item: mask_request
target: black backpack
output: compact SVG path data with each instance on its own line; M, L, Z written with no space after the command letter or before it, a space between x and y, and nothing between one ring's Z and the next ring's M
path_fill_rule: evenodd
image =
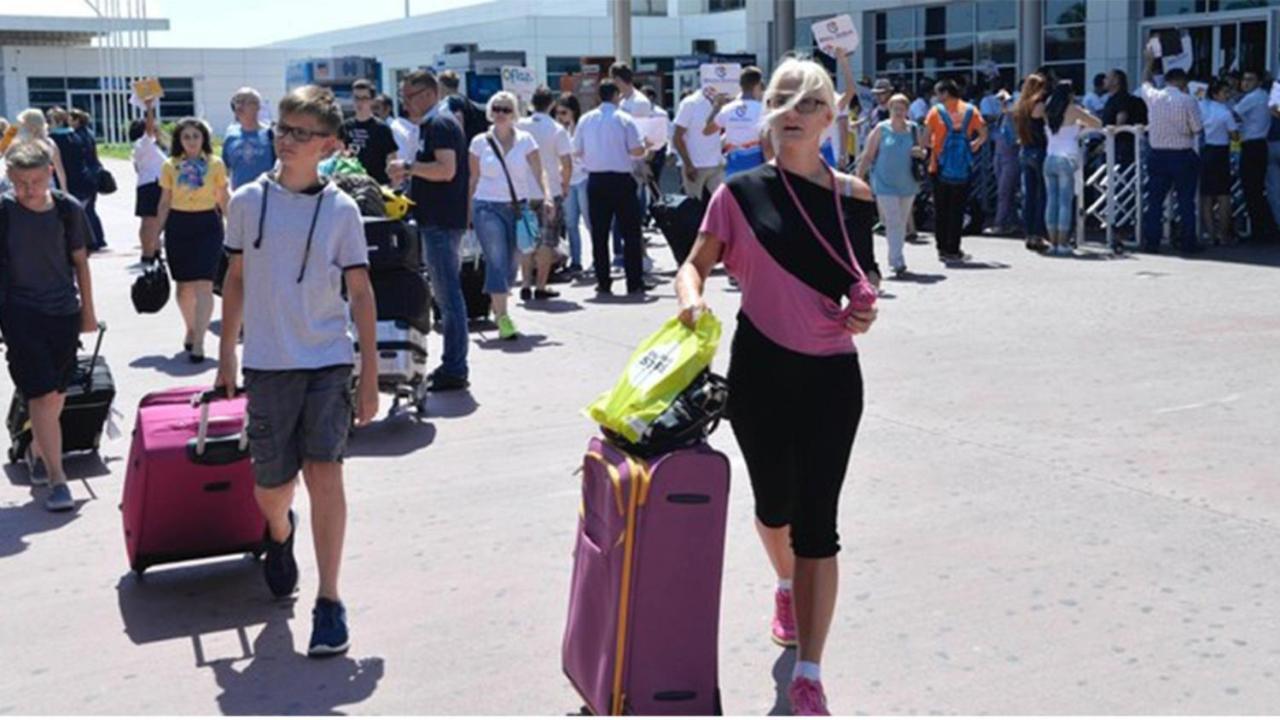
M3 305L8 293L8 263L9 259L8 244L9 219L8 210L10 203L17 203L16 198L7 193L0 196L0 305ZM52 189L51 193L53 198L55 209L65 232L70 228L78 203L70 196L57 189ZM67 256L68 264L72 262L70 246L68 241L67 246Z

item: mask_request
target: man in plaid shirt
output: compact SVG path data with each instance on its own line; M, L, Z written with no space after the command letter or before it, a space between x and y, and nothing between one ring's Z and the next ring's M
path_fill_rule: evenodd
M1143 251L1158 253L1161 244L1164 201L1171 187L1177 192L1180 239L1179 246L1182 253L1192 254L1202 252L1196 237L1196 218L1197 184L1200 172L1200 160L1196 151L1198 136L1203 127L1198 102L1187 92L1188 78L1185 71L1174 67L1164 75L1164 88L1157 88L1151 83L1153 58L1148 48L1144 52L1146 63L1146 80L1138 94L1147 103L1149 112L1148 138L1151 148L1148 165L1147 187L1149 194L1143 216Z

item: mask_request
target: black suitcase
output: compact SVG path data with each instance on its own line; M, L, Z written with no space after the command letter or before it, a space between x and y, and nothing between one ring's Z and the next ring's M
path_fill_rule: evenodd
M79 356L72 380L67 389L64 408L60 417L64 453L98 451L102 433L108 419L116 391L110 370L104 358L99 355L106 324L99 322L99 331L92 356ZM27 403L20 391L15 388L8 415L7 423L10 439L9 460L16 463L24 457L32 439Z
M679 194L662 194L655 184L650 187L652 200L650 207L650 211L655 223L667 241L678 266L683 264L692 250L704 213L704 205L700 200Z
M485 267L485 262L482 257L462 260L461 276L460 280L467 312L468 322L482 322L488 320L491 309L491 299L489 295L484 293Z
M378 321L395 320L402 320L424 333L429 332L431 327L431 298L430 283L420 271L402 269L376 271L371 273L371 280L376 300Z
M363 221L364 232L368 248L369 269L374 272L400 269L418 271L422 270L422 244L415 229L403 220L365 217Z

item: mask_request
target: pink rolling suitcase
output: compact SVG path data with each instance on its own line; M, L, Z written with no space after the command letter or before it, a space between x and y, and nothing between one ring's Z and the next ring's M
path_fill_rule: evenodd
M576 542L568 620L562 651L563 669L593 714L706 715L721 714L718 684L718 622L729 485L729 461L704 443L644 460L630 456L600 438L592 439L584 461L581 514Z
M140 402L131 446L121 506L127 554L131 568L140 575L151 565L244 552L260 554L266 525L253 496L254 484L245 434L246 400L242 395L230 400L203 387L173 389L149 394Z

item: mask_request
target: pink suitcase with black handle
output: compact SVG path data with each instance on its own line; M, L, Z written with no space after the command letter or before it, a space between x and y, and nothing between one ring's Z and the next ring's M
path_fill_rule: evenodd
M593 715L721 715L718 681L718 624L729 487L729 461L703 442L644 460L628 454L601 438L592 439L583 464L582 493L567 625L562 648L563 669Z
M254 498L254 483L246 437L246 398L242 395L227 400L223 390L211 391L206 387L185 387L148 394L139 404L121 503L126 548L130 567L140 575L152 565L238 553L261 555L266 524Z

